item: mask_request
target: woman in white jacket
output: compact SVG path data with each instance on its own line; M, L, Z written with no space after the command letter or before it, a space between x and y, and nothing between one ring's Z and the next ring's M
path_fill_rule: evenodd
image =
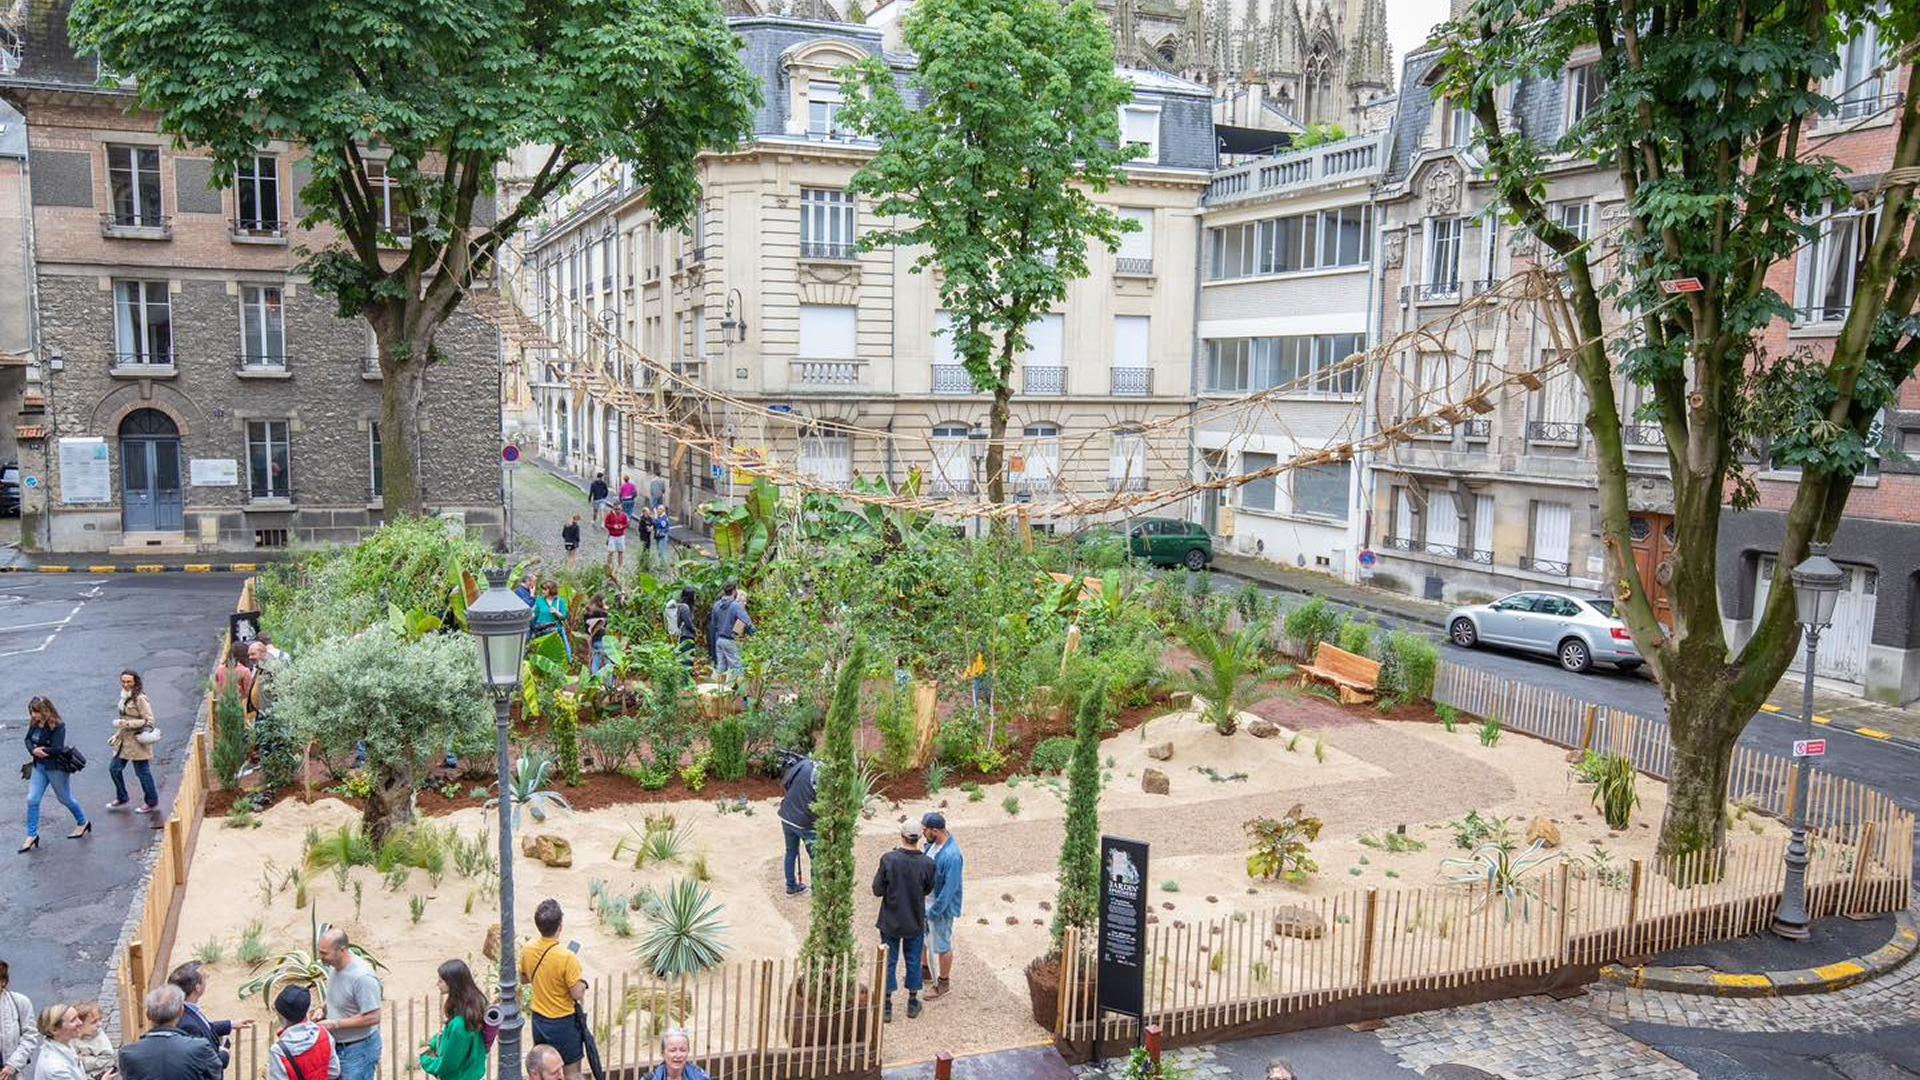
M85 1027L79 1011L69 1004L62 1003L46 1007L38 1016L38 1029L43 1038L36 1059L33 1080L89 1080L72 1045Z
M13 1080L27 1073L40 1040L32 1004L26 995L10 989L10 967L5 961L0 961L0 1080Z

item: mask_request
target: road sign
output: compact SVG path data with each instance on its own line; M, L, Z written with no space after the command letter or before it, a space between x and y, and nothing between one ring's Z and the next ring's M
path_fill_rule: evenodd
M1793 745L1793 756L1796 758L1824 756L1826 748L1826 739L1810 739L1808 740L1796 740Z
M514 444L506 444L503 448L502 453L502 457L504 461L510 464L518 461L521 455L518 447Z
M1684 278L1661 280L1659 286L1662 292L1668 295L1698 293L1703 291L1704 285L1698 277L1686 277Z
M1364 568L1371 568L1377 561L1377 554L1370 550L1364 550L1359 553L1358 558L1359 565Z
M767 410L772 413L783 414L791 414L793 411L793 404L783 403L767 405Z
M26 476L23 482L25 487L29 489L37 489L40 485L40 479L36 476Z

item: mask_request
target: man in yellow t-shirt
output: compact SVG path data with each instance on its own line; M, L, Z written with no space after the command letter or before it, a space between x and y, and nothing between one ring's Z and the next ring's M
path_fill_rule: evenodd
M575 1019L577 1004L584 999L587 987L579 957L558 940L564 915L556 899L544 899L536 908L534 919L540 938L522 948L519 959L520 978L531 990L531 1025L534 1045L552 1046L561 1056L565 1080L581 1080L584 1049L581 1026Z

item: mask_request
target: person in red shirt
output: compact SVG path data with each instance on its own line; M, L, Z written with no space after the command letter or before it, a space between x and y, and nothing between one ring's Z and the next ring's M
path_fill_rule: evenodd
M607 569L609 574L616 574L616 562L619 569L624 569L624 557L626 550L626 536L630 523L630 518L618 504L613 504L606 514L603 523L607 536Z

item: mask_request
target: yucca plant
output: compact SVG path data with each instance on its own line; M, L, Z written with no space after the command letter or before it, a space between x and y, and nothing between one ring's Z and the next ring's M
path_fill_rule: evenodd
M1200 661L1182 681L1203 704L1201 718L1223 735L1231 735L1236 731L1239 711L1252 703L1255 690L1273 671L1261 654L1270 633L1267 624L1263 622L1243 627L1232 634L1206 624L1184 623L1178 629L1179 638Z
M1619 831L1629 827L1631 813L1638 805L1636 767L1630 758L1623 756L1608 756L1594 772L1593 805L1601 810L1610 830Z
M308 987L316 1001L324 1001L328 979L332 972L319 958L319 940L330 928L329 924L318 923L316 911L310 914L311 933L310 948L306 950L291 950L264 960L270 966L266 972L238 987L238 997L243 1000L257 993L270 1002L282 985L298 985ZM386 971L385 965L356 943L349 943L349 950L377 971Z
M1517 855L1511 838L1482 844L1467 857L1441 860L1441 871L1451 874L1450 880L1456 884L1487 887L1487 894L1475 907L1476 913L1498 897L1502 902L1504 919L1511 922L1517 905L1523 922L1530 919L1532 902L1538 896L1538 883L1525 880L1525 876L1553 856L1538 839Z
M655 975L664 978L697 974L720 964L724 958L723 937L727 928L718 919L724 906L714 902L710 890L690 878L681 878L672 883L659 897L658 908L646 912L652 924L637 948L640 958Z
M535 822L543 822L546 817L546 806L570 810L570 804L558 793L546 788L553 768L553 760L543 753L531 755L524 750L517 760L510 788L507 793L513 807L513 823L516 828L520 827L522 810L532 815ZM499 796L487 801L486 808L491 809L499 804Z

